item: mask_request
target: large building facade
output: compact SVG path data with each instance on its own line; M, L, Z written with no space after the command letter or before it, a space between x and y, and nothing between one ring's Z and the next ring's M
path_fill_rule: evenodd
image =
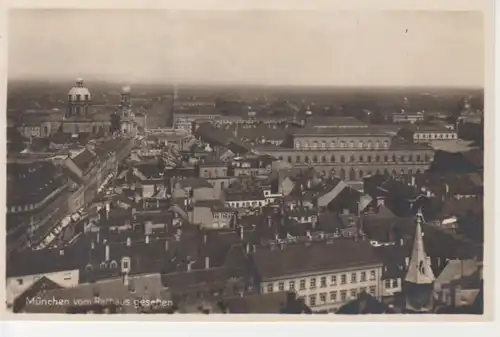
M366 176L374 174L408 174L425 172L433 161L434 153L432 148L423 144L411 144L395 141L385 132L371 128L330 128L302 128L290 134L282 146L256 146L256 152L270 155L298 167L313 167L327 175L335 175L343 179L351 181L361 180Z

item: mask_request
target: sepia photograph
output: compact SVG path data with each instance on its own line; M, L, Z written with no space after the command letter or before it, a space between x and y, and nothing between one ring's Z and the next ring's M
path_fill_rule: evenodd
M482 11L296 10L38 9L25 8L8 10L6 141L5 310L13 314L195 314L332 315L485 315L483 286L484 227L483 184L485 102L485 25Z

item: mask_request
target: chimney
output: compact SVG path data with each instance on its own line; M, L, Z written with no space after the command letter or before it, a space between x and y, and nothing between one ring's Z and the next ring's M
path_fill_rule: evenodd
M110 259L110 247L108 243L105 247L105 261L109 261Z
M145 243L148 244L149 244L150 240L149 235L146 235L145 238Z
M126 243L127 247L130 247L131 245L131 238L129 237L127 237Z
M208 256L206 257L205 258L205 269L209 269L210 267L210 261Z

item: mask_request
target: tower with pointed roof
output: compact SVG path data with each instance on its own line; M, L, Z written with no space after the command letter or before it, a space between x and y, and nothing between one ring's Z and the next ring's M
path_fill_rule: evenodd
M427 255L425 249L422 228L423 217L420 209L416 216L416 227L413 245L409 261L405 278L404 292L406 301L406 310L409 312L415 312L420 313L433 311L433 290L435 278L431 265L430 259Z

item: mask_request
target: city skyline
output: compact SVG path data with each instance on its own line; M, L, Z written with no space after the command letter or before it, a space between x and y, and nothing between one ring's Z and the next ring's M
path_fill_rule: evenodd
M71 79L78 77L91 80L192 84L211 84L318 86L340 86L383 87L390 86L469 87L484 87L484 53L483 20L481 12L361 12L247 11L243 12L123 10L17 10L10 13L9 30L9 79ZM106 25L92 24L102 22L106 20Z

